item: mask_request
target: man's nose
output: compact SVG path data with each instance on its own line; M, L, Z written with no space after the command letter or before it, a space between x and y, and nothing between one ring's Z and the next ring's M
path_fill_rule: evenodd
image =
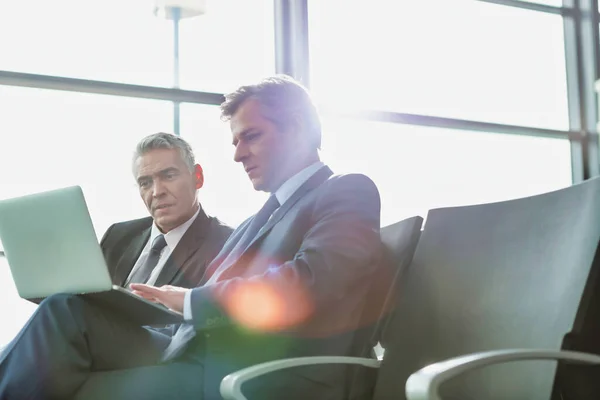
M164 185L162 183L160 179L156 179L153 183L153 196L156 197L157 197L163 194L165 191Z
M235 149L234 156L234 161L237 162L241 162L246 158L247 158L248 153L245 145L238 143L238 144Z

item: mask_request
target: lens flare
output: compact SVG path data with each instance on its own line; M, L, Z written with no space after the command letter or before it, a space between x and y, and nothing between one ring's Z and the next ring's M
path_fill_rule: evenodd
M305 291L298 285L288 285L284 288L275 286L261 281L247 281L234 288L224 300L224 305L228 312L229 316L242 326L248 329L265 332L279 331L292 328L299 325L308 318L312 311L311 302Z

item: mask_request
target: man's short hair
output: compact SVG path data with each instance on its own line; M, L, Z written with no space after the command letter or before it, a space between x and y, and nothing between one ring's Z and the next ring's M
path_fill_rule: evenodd
M311 138L316 148L321 149L321 122L315 106L307 89L294 79L286 75L276 75L262 80L256 84L242 86L235 91L226 95L225 100L221 105L221 118L226 121L234 115L245 101L249 99L255 99L261 104L265 117L277 125L279 129L284 130L293 126L300 119L306 128L306 132Z
M146 136L137 143L133 159L133 172L136 173L135 163L139 157L152 150L159 149L177 149L190 172L193 172L196 164L194 155L190 144L180 137L170 133L160 132Z

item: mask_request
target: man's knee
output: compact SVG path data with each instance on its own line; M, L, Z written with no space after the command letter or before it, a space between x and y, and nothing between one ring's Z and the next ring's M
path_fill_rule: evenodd
M61 293L52 295L46 298L39 304L38 313L48 313L54 314L58 313L61 314L65 312L77 312L84 307L85 301L82 297L74 294L67 294Z

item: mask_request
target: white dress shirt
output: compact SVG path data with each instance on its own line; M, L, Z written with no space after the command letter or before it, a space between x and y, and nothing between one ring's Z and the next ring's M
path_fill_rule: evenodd
M188 220L184 223L164 234L166 245L161 252L161 254L157 264L150 275L150 276L146 283L150 285L154 285L167 260L175 248L190 226L198 216L200 210L200 206L195 214ZM149 256L151 245L156 237L163 234L154 222L152 225L150 236L138 259L134 265L127 279L129 279L135 271L141 267Z
M287 180L276 190L275 195L281 207L305 182L324 166L324 162L318 161L305 168ZM185 294L183 311L184 319L189 321L192 320L191 303L191 290L188 290Z

